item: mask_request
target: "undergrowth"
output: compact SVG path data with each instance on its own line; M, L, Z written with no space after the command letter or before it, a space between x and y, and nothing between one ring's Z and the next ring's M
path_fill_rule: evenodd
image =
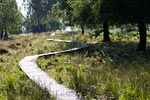
M59 34L55 36L51 36L50 33L36 34L30 34L26 36L17 36L13 35L10 40L4 41L0 40L0 100L52 100L54 99L46 90L42 89L29 79L24 72L22 72L19 66L19 62L23 57L28 56L45 53L59 51L68 49L73 48L80 45L74 45L66 43L62 43L47 41L48 38L68 40L72 40L78 42L85 42L90 44L90 47L79 51L68 54L56 55L46 59L44 58L39 58L36 63L44 70L53 78L57 80L58 82L76 90L76 92L86 100L96 99L109 100L107 99L116 100L135 100L133 99L142 100L150 100L150 85L149 87L150 80L149 76L150 76L150 65L149 61L150 57L149 43L147 46L147 53L139 52L135 52L138 43L139 36L137 32L134 32L121 34L118 32L111 33L111 38L112 42L104 43L100 42L102 39L102 33L100 36L96 37L90 34L86 34L81 36L78 32L69 32L66 34Z
M19 62L23 57L40 53L46 52L46 50L49 51L47 46L50 46L49 42L46 41L48 35L44 34L41 34L37 35L19 36L11 36L13 37L9 40L5 40L5 41L0 40L0 100L54 100L54 98L44 89L42 89L29 79L24 72L20 69ZM44 42L45 40L45 44ZM41 48L41 52L40 50Z
M112 42L103 43L99 42L101 37L97 37L84 36L80 38L76 35L71 37L64 36L63 39L67 39L71 38L75 41L86 42L90 43L90 47L70 54L55 55L47 59L43 58L39 58L36 63L45 71L49 74L49 76L55 79L60 83L65 85L75 90L81 96L86 100L98 99L105 100L150 100L150 66L150 61L149 63L150 55L149 48L147 49L146 53L144 52L136 52L136 48L138 43L139 36L137 32L132 32L130 33L125 33L123 34L115 33L111 35ZM92 43L96 41L98 43ZM149 46L149 44L146 46L150 47ZM58 38L60 37L55 37Z

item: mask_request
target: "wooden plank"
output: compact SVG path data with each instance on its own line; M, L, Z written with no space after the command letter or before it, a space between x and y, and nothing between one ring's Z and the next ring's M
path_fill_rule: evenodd
M82 43L80 43L81 45L82 46L71 49L63 51L58 52L54 52L43 54L32 56L28 56L23 59L19 62L21 69L26 73L28 77L32 80L42 88L47 90L50 94L56 98L56 100L81 100L81 98L77 96L76 92L75 91L70 89L63 85L58 83L57 81L49 77L44 71L39 68L35 62L37 58L44 56L49 56L58 54L71 52L82 49L88 47L88 44ZM48 41L64 42L69 43L78 43L76 42L75 42L63 40L48 39Z

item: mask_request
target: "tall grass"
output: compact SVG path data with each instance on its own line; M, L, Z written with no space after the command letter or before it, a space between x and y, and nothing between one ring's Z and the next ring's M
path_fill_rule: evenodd
M150 98L150 67L149 69L150 61L149 63L150 56L149 47L146 53L140 52L135 52L136 48L138 44L137 42L139 37L138 33L132 32L134 33L128 33L122 34L116 33L111 35L113 42L92 44L89 48L70 54L64 54L60 56L57 55L50 58L49 59L41 58L37 60L37 64L44 70L49 74L49 76L55 79L59 82L73 89L75 89L78 94L84 98L84 100L100 99L105 100L149 100ZM95 38L83 37L85 36L81 37L85 39L81 40L77 39L74 38L78 36L73 36L74 40L79 41L83 41L92 42L96 39ZM101 40L100 38L96 41Z
M47 35L43 34L44 35L31 35L23 37L19 36L12 36L12 39L5 41L0 41L0 100L52 100L54 99L46 90L42 89L29 79L24 72L22 72L19 66L19 61L24 57L28 55L38 54L37 48L43 48L43 51L44 49L46 53L46 49L43 47L50 46L46 40L47 39ZM44 45L44 42L41 43L41 41L46 41L47 44Z

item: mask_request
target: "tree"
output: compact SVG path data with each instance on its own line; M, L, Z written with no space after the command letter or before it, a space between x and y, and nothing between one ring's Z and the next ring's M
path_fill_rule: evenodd
M32 24L33 32L41 32L46 31L46 23L47 25L49 21L48 21L50 16L49 15L50 12L53 5L54 4L56 3L56 0L30 0L28 3L29 7L28 10L29 8L28 13L28 18L33 21L34 21L34 24Z
M70 7L71 8L70 12L72 13L72 20L75 24L80 25L82 32L83 35L84 33L84 27L88 27L92 25L92 21L94 16L93 17L92 10L92 5L90 1L88 0L83 0L85 1L81 0L76 1L78 0L68 0L67 3Z
M109 17L111 14L112 13L109 8L110 5L108 1L107 3L107 0L91 0L92 4L93 2L93 8L92 6L93 10L94 15L95 13L94 21L93 21L95 25L101 25L102 23L103 29L103 41L105 42L106 41L110 41L109 32L110 34L109 30L109 26L111 23L109 19Z
M1 38L3 38L3 32L5 32L4 37L4 39L8 39L8 32L12 30L17 29L19 27L21 27L21 23L22 19L21 13L19 12L17 4L15 0L2 0L0 6L1 11L0 20L1 18L0 24L1 34Z
M1 40L3 37L3 33L2 24L3 12L2 13L3 9L3 4L1 0L0 3L0 36Z
M63 20L62 21L66 26L70 25L68 26L73 26L74 24L73 19L72 21L73 16L72 18L73 15L71 11L71 7L70 7L68 3L67 5L67 0L57 0L57 3L53 6L52 11L53 15L59 20Z
M140 37L139 45L137 49L139 51L145 51L146 47L147 38L146 25L147 24L150 22L150 8L149 3L150 5L150 0L142 0L144 1L138 0L108 0L106 1L110 3L109 9L110 9L112 13L113 11L111 18L110 16L110 20L114 21L113 22L113 23L118 24L130 24L134 25L137 24L139 29Z
M53 7L53 12L55 16L59 19L63 20L63 22L67 25L73 26L75 25L79 25L81 27L82 33L83 35L85 31L84 29L87 25L89 23L86 23L88 19L86 16L87 16L88 12L89 12L87 8L89 8L89 7L84 5L84 4L82 5L81 3L85 3L79 0L78 1L74 0L58 0L57 4Z
M82 26L92 27L96 27L102 25L103 23L103 30L104 34L103 38L104 37L103 41L110 41L109 34L109 23L110 25L108 18L107 20L108 12L111 13L107 7L108 6L110 5L104 0L68 0L67 3L69 4L72 9L73 17L75 23L76 21L76 24L78 24Z

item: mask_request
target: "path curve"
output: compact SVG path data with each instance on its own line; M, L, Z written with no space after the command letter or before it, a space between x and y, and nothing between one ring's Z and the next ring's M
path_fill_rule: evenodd
M22 70L26 73L28 77L32 80L42 88L47 90L50 94L56 98L56 100L80 100L78 96L77 96L75 91L70 89L63 85L58 83L57 81L49 77L44 71L39 68L35 62L37 58L45 56L49 56L58 54L71 52L75 51L88 47L89 45L85 43L80 43L81 45L82 46L71 49L63 51L49 53L37 55L32 56L28 56L23 59L19 62L19 64ZM52 41L61 42L77 44L77 42L75 42L64 40L47 39L48 41Z

